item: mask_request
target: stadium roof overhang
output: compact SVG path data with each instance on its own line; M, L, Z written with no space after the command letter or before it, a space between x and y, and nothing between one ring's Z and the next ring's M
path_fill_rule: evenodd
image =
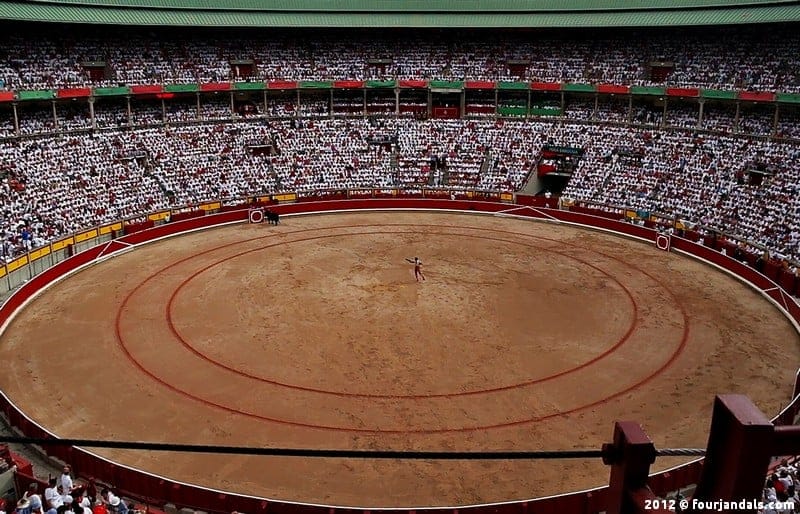
M523 28L640 27L687 26L771 23L800 21L800 0L538 0L0 0L0 19L20 21L122 25L216 27L361 27L478 28L482 27Z

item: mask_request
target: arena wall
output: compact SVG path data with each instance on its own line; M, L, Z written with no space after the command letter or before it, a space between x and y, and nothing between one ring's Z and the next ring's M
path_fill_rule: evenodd
M444 509L356 509L286 502L229 493L181 483L114 463L81 448L46 445L43 450L49 455L70 463L79 476L118 487L120 495L161 507L167 504L210 512L321 514L367 513L374 510L410 514ZM248 205L229 206L215 205L215 209L199 209L182 213L159 225L152 219L127 226L127 234L113 239L117 232L95 233L95 244L69 257L52 259L52 265L34 273L0 308L0 333L21 309L48 286L86 267L122 252L134 250L136 246L161 239L224 224L247 222ZM407 198L329 199L307 198L303 201L269 206L283 216L354 210L388 210L393 209L444 210L529 218L558 223L567 223L611 232L655 243L658 234L656 230L620 221L616 212L574 212L547 207L543 199L518 199L523 202L537 205L520 205L495 201ZM720 268L748 283L774 302L795 324L800 320L800 308L796 301L767 276L713 248L680 237L672 237L672 249L685 253ZM478 514L557 513L565 512L595 514L606 510L608 487L602 487L563 495L497 504L450 507L446 508L455 514L462 511ZM697 482L703 461L698 460L651 476L649 485L657 496ZM3 394L0 398L0 409L12 425L30 438L56 438L17 409L12 400ZM793 402L773 420L777 424L792 424L800 408Z

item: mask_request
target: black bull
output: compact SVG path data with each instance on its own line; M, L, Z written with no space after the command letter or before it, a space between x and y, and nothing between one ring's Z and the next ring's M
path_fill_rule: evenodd
M276 225L280 223L280 219L279 214L276 213L270 210L265 210L264 214L266 219L269 224L273 224Z

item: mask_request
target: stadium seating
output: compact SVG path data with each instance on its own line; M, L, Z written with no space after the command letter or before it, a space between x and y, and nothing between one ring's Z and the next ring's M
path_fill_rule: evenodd
M516 120L419 120L389 117L378 121L364 118L192 123L72 134L65 137L12 140L0 146L0 172L7 176L0 193L5 209L2 219L7 258L61 235L103 222L157 209L217 198L234 198L277 191L407 187L428 185L510 191L519 190L538 159L544 143L584 148L585 152L564 194L574 199L633 208L677 217L745 239L791 259L800 258L800 207L797 203L800 170L791 165L800 155L797 143L678 131L658 131L645 127ZM279 152L275 155L252 155L252 144L271 144ZM169 111L176 120L197 115L193 106L185 111ZM147 110L135 113L134 118L156 119ZM48 123L34 117L28 126L41 128ZM21 236L24 225L32 237L28 241ZM373 144L396 138L396 145ZM226 108L213 110L228 116Z
M800 90L800 35L790 28L772 30L767 34L752 28L721 28L683 34L630 31L590 38L519 34L492 34L490 38L426 33L360 34L316 34L311 39L307 35L276 32L267 37L239 35L221 38L198 33L191 35L146 32L133 29L121 36L119 31L101 33L75 41L73 33L50 30L46 33L8 33L0 61L0 80L9 90L128 84L158 84L264 80L367 80L371 79L528 80L549 82L604 83L796 92ZM82 65L86 62L102 62L106 66L98 77ZM665 79L650 69L653 62L669 63ZM235 65L230 61L253 63L249 66Z

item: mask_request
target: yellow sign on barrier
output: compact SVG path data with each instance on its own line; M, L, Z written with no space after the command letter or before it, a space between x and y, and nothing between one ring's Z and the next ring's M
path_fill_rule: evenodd
M98 233L97 229L93 229L76 235L74 237L75 242L78 243L97 237Z
M158 221L162 220L166 218L170 215L170 211L164 211L160 212L148 215L148 220L154 221Z
M62 240L54 242L51 246L53 251L57 251L65 248L69 245L74 244L74 240L71 236Z
M6 271L6 267L4 266L0 266L0 277L1 277L5 276L7 272Z
M269 196L259 196L261 197L257 197L256 200L263 203L271 201L271 197Z
M272 198L274 201L283 202L296 201L297 197L298 196L294 193L287 193L285 194L273 195Z
M100 235L103 235L111 233L114 231L118 231L122 229L122 224L123 223L120 222L109 225L100 227L99 232Z
M30 253L29 256L31 262L34 261L51 253L50 247L46 246L38 249Z
M202 210L207 211L219 209L221 208L221 202L211 202L213 203L202 204L198 207Z
M500 198L503 201L512 201L513 199L513 194L509 193L501 193Z
M6 266L7 272L11 272L27 264L28 260L27 256L23 256L8 263Z

